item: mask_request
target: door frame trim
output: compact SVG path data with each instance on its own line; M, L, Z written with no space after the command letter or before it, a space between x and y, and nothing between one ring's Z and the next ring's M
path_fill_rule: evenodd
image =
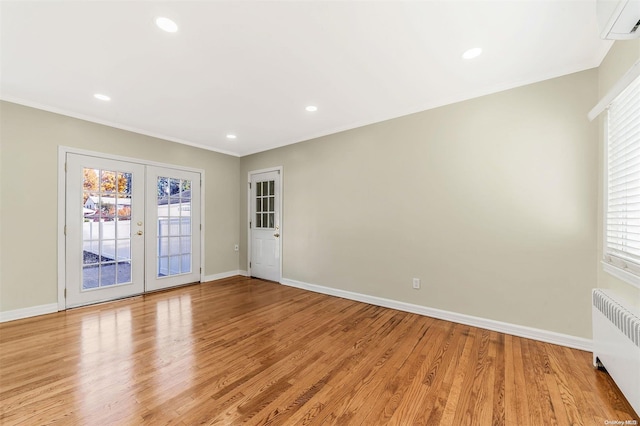
M252 176L258 174L277 171L280 176L280 193L278 205L280 222L279 224L280 232L279 257L279 277L278 282L282 282L283 270L283 231L284 227L283 222L283 189L284 185L283 172L283 166L277 166L275 167L267 168L250 171L248 173L247 185L251 183ZM251 256L252 250L251 240L252 240L250 224L252 218L251 205L251 191L248 186L247 187L247 220L246 224L247 234L247 275L251 277Z
M200 264L201 268L200 275L200 281L204 283L205 271L205 183L205 170L191 167L165 163L149 160L82 149L59 145L58 149L57 204L57 265L58 269L57 278L57 299L58 311L66 310L66 300L65 296L66 282L66 240L65 235L66 213L66 157L67 153L101 158L105 159L135 163L147 166L154 166L188 171L200 174L201 180L200 187L201 213Z

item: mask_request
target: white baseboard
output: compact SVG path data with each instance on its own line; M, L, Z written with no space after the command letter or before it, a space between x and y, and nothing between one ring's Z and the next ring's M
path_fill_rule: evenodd
M247 275L247 271L239 270L233 270L235 271L231 271L210 275L204 276L204 281L202 282L207 282L221 279L239 275L245 276Z
M42 305L25 308L9 311L0 312L0 323L47 314L57 312L59 311L58 303L51 303L53 304ZM235 270L217 274L209 275L204 277L205 282L226 278L239 275L247 276L247 271L239 270Z
M0 312L0 322L6 322L26 318L57 312L58 312L58 303L51 303L53 304L42 305L25 308L9 311Z
M592 340L583 338L545 330L487 319L389 299L327 287L311 284L289 279L283 278L280 283L290 286L329 295L412 313L504 333L512 335L592 352ZM56 303L8 311L0 312L0 322L5 322L57 312L59 307ZM204 281L210 281L240 275L247 276L247 271L238 270L206 276Z
M550 331L477 317L399 301L362 294L283 278L281 284L320 293L389 308L476 327L554 344L591 352L593 345L590 339L583 338Z

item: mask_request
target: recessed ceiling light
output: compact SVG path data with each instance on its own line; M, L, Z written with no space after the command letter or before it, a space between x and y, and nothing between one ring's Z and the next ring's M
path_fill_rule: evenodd
M234 134L227 134L226 137L227 139L231 139L232 140L237 138L238 137Z
M161 29L167 32L168 32L172 33L177 32L178 28L177 24L175 22L168 18L164 17L157 17L155 21L156 25Z
M480 48L473 48L464 52L462 56L465 59L472 59L477 57L482 53L482 49Z
M306 111L310 112L314 112L318 110L318 107L313 105L310 105L305 108L306 110Z
M103 101L109 101L112 99L108 96L103 94L97 93L93 95L95 98L100 100Z

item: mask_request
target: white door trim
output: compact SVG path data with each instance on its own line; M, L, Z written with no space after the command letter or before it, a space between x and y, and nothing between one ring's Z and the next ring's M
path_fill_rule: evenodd
M200 278L201 282L205 282L205 237L205 171L202 169L178 165L169 164L142 159L111 154L65 146L60 145L58 149L58 186L57 193L58 197L57 216L57 223L58 227L57 238L57 265L58 269L57 278L58 311L62 311L66 309L66 301L65 297L66 279L65 264L66 258L65 235L66 211L66 177L65 166L67 153L98 157L107 159L130 162L139 164L169 168L200 173L201 179L200 195L201 197L201 239L200 246L201 268Z
M277 167L248 171L247 190L247 220L246 224L247 234L247 275L251 277L251 258L252 248L251 239L252 241L250 223L252 218L251 205L251 191L249 188L253 175L264 173L277 171L280 175L280 195L278 205L280 220L280 232L279 257L279 275L278 282L281 282L283 274L283 257L284 231L283 196L283 189L284 185L283 172L283 166L277 166Z

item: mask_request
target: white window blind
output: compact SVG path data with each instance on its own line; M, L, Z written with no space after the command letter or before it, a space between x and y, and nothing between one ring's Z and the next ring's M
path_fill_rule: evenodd
M605 261L636 275L640 275L640 78L637 78L609 104L607 119L607 199L605 253Z

